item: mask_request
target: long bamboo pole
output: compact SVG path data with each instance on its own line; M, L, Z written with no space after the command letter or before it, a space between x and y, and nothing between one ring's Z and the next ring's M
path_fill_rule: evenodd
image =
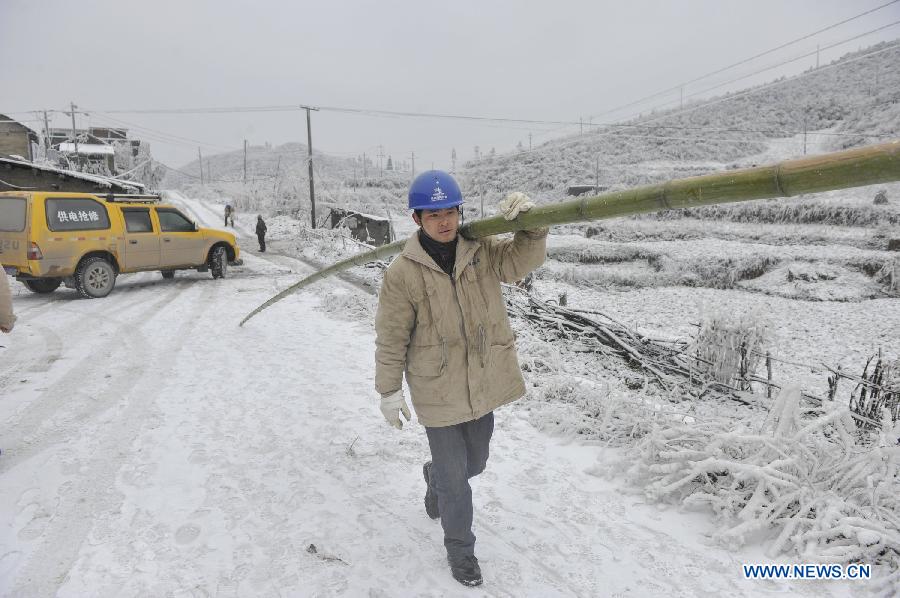
M771 165L674 180L663 183L536 207L511 221L498 216L469 223L460 229L460 234L471 239L503 233L561 224L598 220L670 209L680 209L715 204L784 197L869 185L900 181L900 139L881 144L782 162ZM401 240L338 262L301 280L268 300L248 314L241 322L241 326L253 316L285 297L319 280L354 266L385 259L402 251L406 241Z

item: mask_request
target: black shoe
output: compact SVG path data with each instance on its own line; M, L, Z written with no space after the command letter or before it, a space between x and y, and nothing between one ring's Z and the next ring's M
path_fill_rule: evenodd
M463 585L472 587L481 585L483 581L481 571L476 557L470 556L452 559L448 555L448 559L453 577Z
M424 499L426 514L432 519L438 519L440 516L439 512L438 497L431 484L430 477L432 463L430 461L423 464L423 474L426 484L426 493Z

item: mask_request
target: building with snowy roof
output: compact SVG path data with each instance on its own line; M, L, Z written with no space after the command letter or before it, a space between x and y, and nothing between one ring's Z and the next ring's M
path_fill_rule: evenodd
M0 156L18 156L28 160L33 160L36 156L36 147L39 143L39 137L37 133L21 123L0 113Z
M112 193L144 193L145 186L139 183L64 169L19 159L0 156L0 191L45 191L52 190L66 192Z

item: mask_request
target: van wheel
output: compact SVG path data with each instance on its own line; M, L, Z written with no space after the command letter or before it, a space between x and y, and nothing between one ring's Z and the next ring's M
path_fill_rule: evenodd
M173 279L175 275L175 271L173 270L170 270L166 271L161 271L161 274L164 279Z
M95 256L82 260L75 272L75 287L84 298L101 298L107 296L114 288L116 277L115 268L104 258Z
M49 278L47 279L42 279L24 280L23 283L31 292L42 294L51 293L57 289L62 283L61 279L55 278Z
M222 246L216 246L210 254L209 263L210 269L214 279L226 277L228 261L226 248Z

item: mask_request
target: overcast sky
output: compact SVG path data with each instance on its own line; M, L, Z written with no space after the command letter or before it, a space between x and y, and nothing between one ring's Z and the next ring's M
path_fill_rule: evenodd
M72 102L91 114L78 116L78 126L112 125L130 127L133 136L149 140L155 157L175 167L196 158L198 145L206 155L251 144L306 141L304 112L270 112L164 115L118 112L131 110L300 105L554 121L616 122L656 106L679 104L680 90L616 112L618 107L766 51L889 2L885 0L771 0L467 1L358 1L112 0L0 0L0 111L25 120L36 118L28 110L63 110ZM508 152L520 141L527 148L531 132L534 145L580 129L550 125L363 115L322 110L313 114L313 149L339 155L377 155L379 145L397 161L416 153L416 168L448 168L452 147L462 160L472 157L474 146ZM683 87L685 99L718 84L825 47L900 20L900 1L722 74ZM900 36L900 25L821 51L822 65L845 53ZM717 90L736 89L815 66L815 55ZM53 112L51 126L70 126L69 117Z

